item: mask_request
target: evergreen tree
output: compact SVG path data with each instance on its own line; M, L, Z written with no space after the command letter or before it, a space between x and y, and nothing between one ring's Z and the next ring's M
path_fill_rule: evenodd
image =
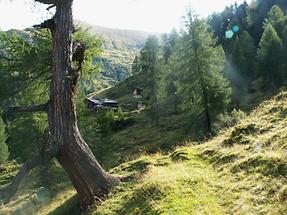
M230 89L227 80L223 77L222 73L225 63L224 52L220 46L215 46L215 41L212 34L208 30L208 26L204 20L195 17L191 15L188 15L187 30L183 38L182 47L182 53L179 68L181 68L179 76L179 84L181 88L181 92L186 102L199 109L199 113L203 115L206 123L206 127L209 132L212 130L212 120L219 112L223 112L225 111L230 100Z
M150 36L147 40L144 47L141 51L141 70L149 75L150 83L152 87L150 96L151 108L150 115L151 113L151 119L158 127L159 125L159 103L158 92L159 70L159 53L160 49L159 42L158 38L155 36Z
M282 41L278 35L276 31L270 23L265 24L265 29L259 44L259 49L257 50L258 72L257 71L258 76L263 78L264 82L262 87L265 91L269 89L273 91L282 84L283 74L283 64Z
M281 37L282 37L283 32L284 28L287 24L287 16L284 15L284 13L279 6L275 5L274 6L273 5L268 13L267 19L265 21L266 23L270 23L276 31L280 38Z
M247 72L246 57L245 57L243 49L241 45L241 42L238 37L237 37L234 43L234 45L232 51L232 62L234 66L240 74L244 74L244 76Z
M166 64L164 69L165 71L164 77L162 82L162 90L164 91L163 96L164 94L164 100L167 105L166 109L169 110L171 106L172 108L172 113L178 114L178 108L180 101L179 95L178 92L178 87L177 83L178 77L177 71L178 71L177 65L178 61L176 53L173 53L169 60L168 64Z
M240 45L242 49L245 60L245 64L246 68L245 73L245 78L249 79L249 81L253 79L254 77L255 71L254 73L255 64L256 52L256 48L254 40L251 36L247 31L243 31L241 35L239 37Z
M141 68L140 61L138 56L136 56L133 62L132 67L132 73L133 75L137 74L141 72Z
M163 48L162 46L163 52L164 63L166 64L172 53L172 48L170 43L169 40L168 34L163 34L162 36Z
M2 120L2 118L0 118L0 164L1 164L7 160L9 155L8 146L6 144L7 137L5 133L5 128L4 124ZM0 112L1 114L1 110Z
M286 60L287 54L286 47L287 49L287 15L286 17L282 9L277 5L273 5L268 13L267 19L265 20L265 24L270 23L276 31L278 35L282 41L282 47L283 45L282 52L282 59L278 59L278 63L282 64L282 69L281 73L282 73L280 78L285 80L281 80L281 84L285 84L286 80L287 77L285 77L287 68L287 64ZM281 60L282 62L279 61Z
M249 29L250 29L249 33L251 34L255 41L256 45L258 45L263 32L262 26L266 17L272 6L277 5L281 8L285 10L286 13L287 9L287 1L283 0L254 0L249 4L248 11L248 15Z
M233 107L237 109L244 107L245 103L244 99L249 91L252 80L253 81L255 73L253 68L255 63L256 55L256 48L253 39L247 31L245 31L236 38L232 51L232 56L225 68L225 72L231 84L232 88L232 99Z
M179 36L176 30L174 29L173 29L170 34L163 34L162 37L162 41L163 43L162 48L164 63L167 64L169 59L171 56L173 52L177 42Z

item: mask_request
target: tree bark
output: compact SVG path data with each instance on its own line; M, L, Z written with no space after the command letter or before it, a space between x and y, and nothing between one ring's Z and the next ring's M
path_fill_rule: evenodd
M207 127L207 131L210 132L212 131L211 121L209 109L208 104L208 96L206 90L206 89L203 78L201 73L201 69L199 63L198 64L199 60L197 50L197 46L195 46L195 56L197 60L196 59L197 65L197 70L200 80L200 86L202 93L204 109L206 119Z
M207 124L207 128L208 132L211 132L212 130L211 124L211 120L209 111L208 104L207 94L205 89L205 85L204 87L202 82L201 85L203 98L204 108L206 119Z
M76 87L78 75L78 71L72 68L72 33L73 29L72 8L72 4L73 0L63 0L59 1L55 1L56 9L56 13L54 17L55 21L55 28L51 30L53 39L53 66L52 83L50 95L50 105L48 114L50 131L52 138L52 143L59 145L59 151L57 158L70 177L71 180L80 197L82 210L86 210L87 206L94 202L95 197L100 198L108 193L112 186L119 183L119 179L110 175L102 168L81 136L77 125L75 99L76 93Z

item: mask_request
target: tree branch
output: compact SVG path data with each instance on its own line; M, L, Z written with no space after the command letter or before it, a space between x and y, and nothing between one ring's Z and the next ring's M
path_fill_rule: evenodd
M55 4L55 0L34 0L37 2L50 5L51 4Z
M44 103L46 104L40 104L28 106L22 106L14 107L10 107L8 110L8 112L47 112L48 110L48 103Z
M36 29L43 29L47 28L51 30L52 32L55 28L55 22L54 17L52 18L47 20L40 24L32 26Z
M8 186L1 189L0 190L3 196L2 196L5 200L5 205L7 202L8 204L11 199L16 193L22 180L26 174L28 174L31 170L40 165L43 165L47 163L58 154L58 148L57 144L53 144L51 146L51 140L50 135L48 131L46 131L41 142L41 148L38 153L35 154L34 157L26 162L19 171L14 177L11 184ZM49 150L46 146L50 146Z

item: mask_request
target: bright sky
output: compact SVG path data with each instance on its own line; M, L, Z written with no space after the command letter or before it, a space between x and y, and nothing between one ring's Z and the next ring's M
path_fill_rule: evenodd
M200 15L205 17L215 11L219 11L223 10L225 6L229 5L235 2L242 4L243 0L74 0L74 18L91 23L91 24L115 28L142 30L154 32L167 32L174 27L178 28L183 22L182 16L184 16L187 9L190 8ZM37 4L36 8L32 0L0 0L0 29L5 30L13 28L21 29L40 23L52 15L47 11L45 9Z

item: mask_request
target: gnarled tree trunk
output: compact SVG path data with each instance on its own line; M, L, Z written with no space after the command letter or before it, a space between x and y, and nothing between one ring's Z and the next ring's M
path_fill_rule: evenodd
M7 188L1 188L0 193L8 202L16 192L23 177L32 169L38 165L46 163L55 156L68 174L81 200L81 209L84 210L95 201L95 197L100 198L106 195L113 185L120 183L120 179L109 174L102 168L85 142L82 138L77 125L76 112L76 86L79 72L81 68L81 62L78 62L78 68L72 68L73 50L72 32L74 28L73 24L72 9L73 0L34 0L41 3L50 5L49 8L56 6L56 13L54 17L35 27L40 28L49 28L52 33L53 44L52 75L52 83L50 89L50 98L49 102L45 104L10 108L9 111L26 112L44 111L48 112L49 128L45 133L42 143L42 147L36 155L32 159L25 163L21 169L13 179L11 185L7 189L11 191L8 195L1 191ZM82 57L74 60L81 61ZM81 50L84 51L84 45Z
M72 0L55 0L56 12L54 19L54 25L52 29L53 43L53 70L49 109L49 124L52 140L52 144L57 144L59 150L57 155L57 159L67 172L80 197L83 209L94 201L95 196L100 197L108 193L112 186L119 183L119 179L110 175L104 171L81 136L77 125L75 101L78 73L77 69L72 68L72 33L73 29L72 8Z

